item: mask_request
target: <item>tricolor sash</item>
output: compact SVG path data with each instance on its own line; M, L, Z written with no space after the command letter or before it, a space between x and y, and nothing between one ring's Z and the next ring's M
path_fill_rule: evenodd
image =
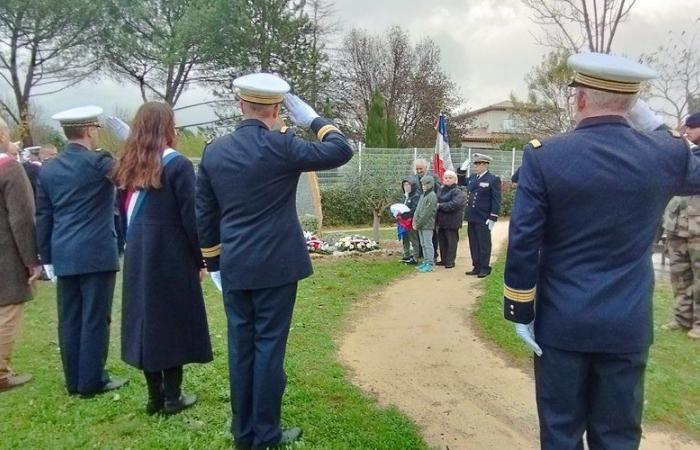
M138 190L127 193L126 203L126 228L127 234L132 222L142 209L148 193L148 190ZM162 166L164 168L174 159L180 154L173 149L169 148L164 150L162 158Z

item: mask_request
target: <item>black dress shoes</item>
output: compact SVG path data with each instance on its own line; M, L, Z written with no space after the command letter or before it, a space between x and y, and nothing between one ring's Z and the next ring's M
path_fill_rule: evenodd
M455 264L447 264L443 267L445 267L445 269L450 269L455 267Z
M86 399L92 398L97 395L102 394L118 389L122 387L128 383L128 379L115 377L111 377L102 387L102 388L95 392L84 393L80 393L80 397Z
M301 428L295 427L291 428L282 430L282 436L277 446L285 446L291 444L301 438L302 432Z
M478 273L477 276L479 278L484 278L488 276L489 274L490 276L490 272L480 272L482 273Z
M479 272L475 269L473 269L473 270L465 272L465 275L479 275Z
M442 261L438 261L434 264L436 265L439 266L443 266L446 264Z
M163 414L170 415L176 414L183 410L188 408L194 405L197 401L197 396L192 394L183 394L176 400L165 400L165 401L161 410Z

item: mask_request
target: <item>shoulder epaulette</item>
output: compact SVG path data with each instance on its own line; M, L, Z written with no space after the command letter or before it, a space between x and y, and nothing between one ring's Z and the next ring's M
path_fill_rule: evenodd
M281 127L279 131L281 132L279 133L286 134L289 128L288 126L284 126L282 127Z
M529 143L532 147L536 149L541 147L542 145L540 141L536 139L534 139L529 142Z
M206 146L210 145L214 140L214 138L208 138L210 139L206 140L205 145Z
M675 138L681 138L682 136L677 130L669 129L668 128L669 133Z

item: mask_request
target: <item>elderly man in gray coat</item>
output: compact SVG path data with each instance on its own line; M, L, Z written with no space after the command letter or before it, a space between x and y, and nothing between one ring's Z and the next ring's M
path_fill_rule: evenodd
M9 143L9 129L6 123L0 118L0 392L23 385L31 379L31 374L17 375L12 371L10 360L22 319L23 311L23 303L31 298L31 284L40 277L41 271L37 256L38 252L35 238L34 217L34 200L30 183L21 164L6 153Z

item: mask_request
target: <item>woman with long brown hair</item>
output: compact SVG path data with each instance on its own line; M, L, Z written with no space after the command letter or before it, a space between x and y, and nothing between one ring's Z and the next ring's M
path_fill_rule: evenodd
M176 136L173 111L166 103L150 102L139 107L114 179L120 190L120 204L126 241L124 264L122 319L122 358L126 363L143 370L148 388L149 399L146 409L149 414L160 412L171 415L194 404L197 397L181 393L183 365L189 363L205 363L213 360L200 278L203 261L197 236L194 205L195 175L191 162L174 150Z

